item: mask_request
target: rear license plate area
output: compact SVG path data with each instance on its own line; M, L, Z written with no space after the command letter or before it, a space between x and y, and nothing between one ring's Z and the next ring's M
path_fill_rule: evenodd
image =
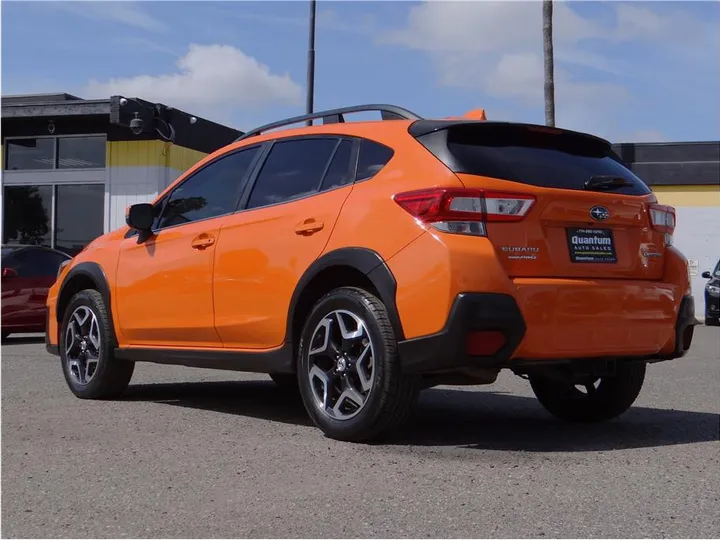
M617 263L613 234L611 229L601 228L566 228L569 253L571 262L576 263Z

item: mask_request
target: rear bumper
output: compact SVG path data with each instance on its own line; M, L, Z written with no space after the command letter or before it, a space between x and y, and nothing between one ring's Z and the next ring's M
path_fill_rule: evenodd
M581 352L569 355L562 354L568 349L560 343L545 341L547 348L534 354L517 354L528 350L524 345L529 332L526 320L516 300L510 295L491 293L462 293L456 297L444 328L438 333L402 341L397 345L403 372L410 374L427 374L467 368L510 368L521 365L596 359L633 360L656 362L678 358L685 355L692 343L694 328L696 324L694 298L689 294L680 300L677 312L671 324L661 321L657 322L657 329L651 333L647 331L648 321L639 321L645 330L643 338L654 340L633 347L625 342L624 336L619 336L617 344L610 344L605 348L588 348ZM492 356L472 356L467 353L467 337L470 332L487 330L501 331L505 337L505 344ZM582 320L584 328L596 326L597 334L604 338L615 328L615 324L626 325L624 319L616 323L601 316L597 321ZM557 335L574 331L571 327L557 327Z
M494 366L508 361L525 335L525 321L516 301L512 296L493 293L461 293L456 297L444 328L436 334L401 341L398 346L403 372L416 374L437 372L470 366L477 367ZM505 336L505 343L492 357L469 356L466 350L466 338L471 331L501 331Z

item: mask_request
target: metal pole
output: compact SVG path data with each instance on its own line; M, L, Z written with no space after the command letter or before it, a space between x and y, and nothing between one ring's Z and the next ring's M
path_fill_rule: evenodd
M553 21L553 0L543 0L543 31L544 53L544 86L545 108L545 121L547 126L555 126L555 96L554 73Z
M306 114L312 114L314 105L314 82L315 60L315 30L316 8L316 0L310 0L310 19L309 38L308 53L307 78ZM312 120L308 120L307 123L308 126L312 125Z

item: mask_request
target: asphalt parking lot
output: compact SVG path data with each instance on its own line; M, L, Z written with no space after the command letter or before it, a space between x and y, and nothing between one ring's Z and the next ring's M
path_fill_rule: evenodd
M599 426L575 426L553 420L535 401L525 380L503 373L495 386L433 389L424 393L412 424L399 438L379 447L332 442L311 426L298 399L282 394L267 377L138 363L127 397L115 402L78 401L66 387L57 358L47 355L41 340L11 338L2 347L2 537L663 537L717 537L720 533L720 329L700 327L691 355L681 360L651 366L644 390L635 407L618 420Z

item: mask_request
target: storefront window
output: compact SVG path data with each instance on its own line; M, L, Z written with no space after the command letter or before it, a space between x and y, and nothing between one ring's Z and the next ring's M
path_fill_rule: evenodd
M55 138L29 138L27 139L8 139L6 142L6 170L41 170L54 168L55 150Z
M6 140L5 155L6 153L5 169L10 171L21 170L74 169L101 168L106 167L106 136L68 136L10 139Z
M92 240L104 233L104 198L105 190L104 185L57 185L56 200L54 247L73 256Z
M106 138L103 136L89 136L87 137L62 137L58 138L57 160L57 168L62 169L99 168L105 167L106 148Z
M51 227L53 186L8 186L3 189L3 243L29 244L51 246Z
M3 190L3 243L33 244L53 247L74 256L85 246L104 232L104 204L105 188L103 184L81 184L77 185L6 186Z

